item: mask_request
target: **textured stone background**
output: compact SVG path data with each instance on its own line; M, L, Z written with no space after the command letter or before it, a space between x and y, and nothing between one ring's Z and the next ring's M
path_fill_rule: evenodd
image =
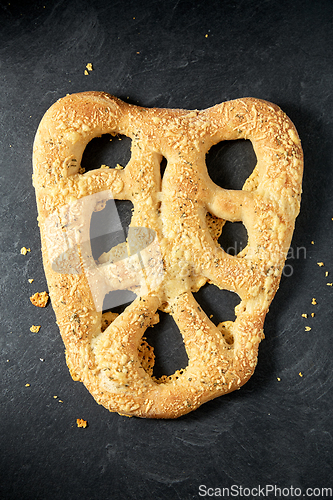
M4 499L192 499L199 498L199 485L215 488L236 486L251 488L268 484L283 488L318 488L332 486L332 288L325 283L333 281L332 111L333 97L333 2L329 0L203 1L133 1L47 0L27 2L0 2L0 359L0 497ZM148 421L111 414L97 405L82 384L72 381L65 363L64 350L51 305L40 311L29 302L30 294L47 289L42 266L35 196L31 181L32 144L39 121L50 105L65 94L88 90L103 90L137 105L201 109L236 97L253 96L277 103L294 122L302 140L305 157L304 190L301 213L298 217L286 274L265 322L266 338L260 346L259 363L253 378L238 392L213 401L177 421ZM236 186L235 169L247 169L254 157L249 149L227 145L214 152L211 159L212 176L222 166L227 173L222 182ZM161 363L183 363L181 341L165 318L160 334ZM233 298L210 290L202 292L204 306L217 315L232 314ZM76 418L88 420L88 429L78 429ZM25 257L19 253L23 245L32 250ZM38 334L30 332L31 324L42 326ZM93 71L85 75L86 63L93 63ZM97 160L104 164L103 156L115 153L106 151ZM230 234L230 242L245 236ZM302 318L303 312L316 317ZM120 158L128 152L119 150Z

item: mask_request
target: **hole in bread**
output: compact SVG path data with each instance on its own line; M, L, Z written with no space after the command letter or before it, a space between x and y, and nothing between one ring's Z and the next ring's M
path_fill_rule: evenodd
M216 326L223 322L233 321L236 319L235 308L241 301L240 297L236 293L226 290L222 290L212 284L207 283L197 292L193 294L195 299L208 317Z
M120 220L122 226L127 236L128 230L128 228L131 222L134 207L132 202L128 200L115 200L115 202L117 210Z
M242 222L234 222L226 221L222 228L222 232L218 239L218 242L225 252L229 254L234 256L238 254L247 246L248 242L248 234L246 228Z
M222 141L211 147L206 156L206 163L209 175L213 182L219 186L226 189L241 190L246 180L254 170L257 160L252 144L249 140L240 139L232 141Z
M164 376L168 377L174 374L176 378L178 376L175 372L183 370L188 366L188 358L182 336L173 318L168 314L158 310L159 322L152 327L148 328L145 333L144 338L148 345L152 347L155 357L155 363L153 367L153 375L157 380Z
M134 293L129 290L114 290L105 295L103 303L102 318L102 323L101 327L103 332L114 320L114 319L124 311L126 307L134 301L136 297Z
M93 258L97 261L101 255L110 251L110 249L125 243L128 232L128 228L131 221L133 205L131 201L127 200L116 200L112 199L106 201L103 209L92 213L90 225L90 239Z
M100 137L97 137L91 140L87 145L83 154L81 162L81 168L83 172L92 171L90 170L99 169L103 165L113 168L120 168L116 166L125 167L129 161L131 156L131 139L123 135L112 136L111 134L105 134Z
M162 157L162 159L160 165L160 171L161 179L162 179L167 165L167 161L165 157Z

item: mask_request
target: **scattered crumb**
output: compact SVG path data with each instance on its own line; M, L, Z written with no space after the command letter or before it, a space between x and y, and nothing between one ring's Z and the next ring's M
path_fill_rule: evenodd
M316 264L320 267L323 267L324 265L324 263L323 262L319 262Z
M86 423L88 422L82 419L77 419L77 426L79 427L86 428L88 424Z
M30 384L28 383L24 385L26 386L24 387L30 387Z
M303 376L302 372L299 372L299 376L302 377L303 377Z
M207 34L205 36L207 39L209 35Z
M100 168L105 169L109 169L110 167L106 165L102 164Z
M311 241L311 244L314 244L314 241Z
M329 273L327 270L325 273L325 277L328 277Z
M31 252L31 249L30 248L22 247L20 251L21 254L24 255L25 255L29 252Z
M281 378L279 377L277 377L277 381L281 381Z
M315 317L315 313L312 312L311 315L311 317Z
M34 333L38 333L41 327L39 324L39 326L35 325L33 325L30 327L30 331Z
M87 63L86 68L84 71L85 76L86 75L89 75L91 71L92 73L93 69L92 63Z
M120 170L122 170L124 167L119 164L117 164L115 168L115 169Z
M327 286L333 286L333 283L327 283Z
M311 304L313 305L317 305L317 302L315 298L313 298Z
M42 362L46 361L42 358L40 358L40 361Z
M28 282L31 283L35 280L33 279L28 279Z
M56 395L52 397L55 399L57 399L59 397Z
M311 329L311 327L307 326L305 326L305 331L310 331Z
M302 314L303 319L304 318L307 318L308 316L308 315L304 313L305 314Z
M63 403L63 401L61 400L59 400L59 403Z
M31 300L32 304L38 307L46 307L49 297L48 293L45 291L43 292L37 292L32 296L30 298L30 302Z

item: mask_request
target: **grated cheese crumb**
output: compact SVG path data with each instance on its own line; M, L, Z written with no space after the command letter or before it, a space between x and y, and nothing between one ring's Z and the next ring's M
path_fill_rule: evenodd
M77 426L79 427L86 428L88 424L86 423L88 422L82 419L77 419Z
M40 325L36 326L38 325L33 325L30 327L30 331L34 333L38 333L41 327Z
M310 331L311 329L311 327L307 326L305 326L305 331Z
M29 252L31 252L31 249L30 248L22 247L20 251L21 254L24 255L25 255Z
M323 267L324 265L324 263L323 262L319 262L316 264L320 267Z
M48 293L45 291L43 292L37 292L33 295L30 298L31 303L37 307L46 307L49 297Z
M302 314L303 319L304 318L307 318L308 316L308 315L304 313L305 314Z
M303 376L302 372L299 372L299 376L302 377L303 377Z
M313 305L317 305L317 302L315 298L313 298L311 304Z

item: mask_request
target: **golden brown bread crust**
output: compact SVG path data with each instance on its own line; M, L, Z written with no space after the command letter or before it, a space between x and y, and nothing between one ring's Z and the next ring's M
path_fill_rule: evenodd
M249 379L256 367L258 346L262 337L265 316L278 287L300 204L303 157L300 141L292 122L276 105L252 98L234 100L200 111L143 108L125 103L105 93L86 92L67 96L55 103L43 117L35 138L33 164L44 264L50 295L66 350L66 358L73 378L84 383L98 403L123 415L156 418L176 418L195 409L204 402L237 389ZM135 263L131 269L112 253L104 255L102 264L85 265L90 257L82 242L89 237L89 218L98 200L103 199L103 193L111 193L115 199L132 201L134 208L131 224L132 228L150 228L156 239L145 256L145 287ZM225 190L213 183L207 172L205 157L211 146L221 141L244 138L251 141L257 157L257 165L241 191ZM181 331L189 360L187 368L157 382L151 375L154 358L143 338L147 327L157 322L157 310L170 312ZM80 163L85 147L91 139L106 133L126 135L132 139L131 158L124 170L103 168L80 174ZM241 300L235 311L237 320L215 326L197 304L192 294L208 281L238 294ZM218 244L209 213L223 225L225 221L243 221L248 233L248 245L237 257L226 254ZM108 290L127 287L136 292L137 298L117 317L102 318L101 301ZM86 233L82 240L72 245L73 253L67 252L67 264L54 264L63 247L59 234L74 217L67 214L72 210L80 215L74 231ZM163 156L168 165L161 180L160 165ZM99 297L93 282L100 280ZM150 258L155 258L155 267L148 264Z

